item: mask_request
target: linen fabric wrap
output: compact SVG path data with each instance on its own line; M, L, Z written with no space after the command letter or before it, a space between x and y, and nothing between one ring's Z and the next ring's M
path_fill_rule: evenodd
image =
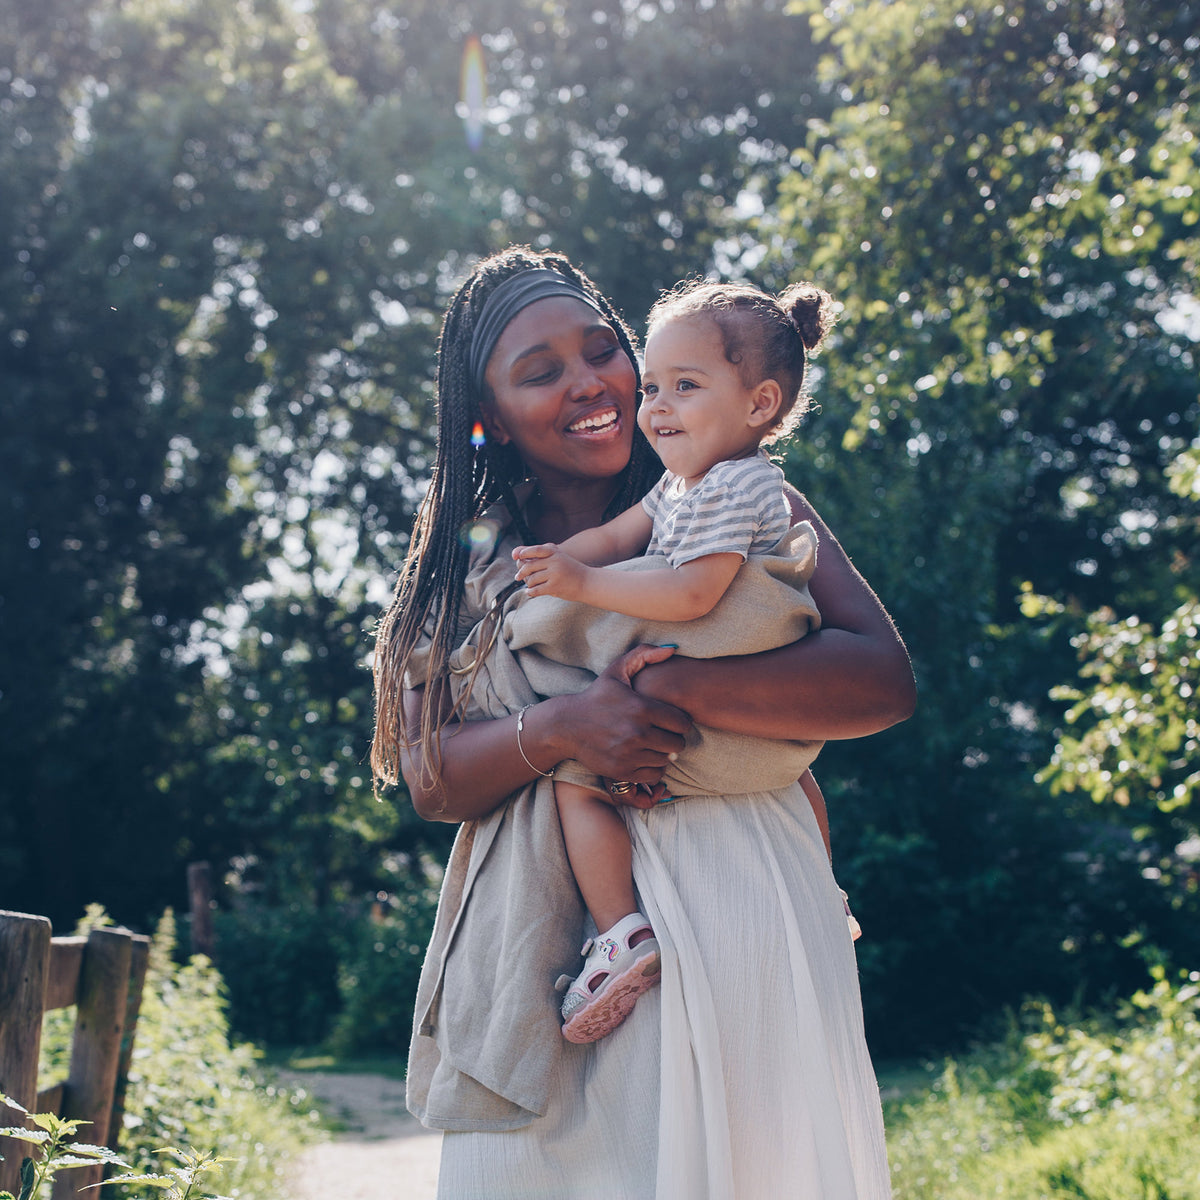
M427 1126L453 1131L519 1128L545 1112L551 1074L562 1044L555 977L577 959L585 917L563 845L550 779L538 779L485 818L462 825L452 851L418 991L408 1073L408 1108ZM500 718L542 698L581 691L622 652L642 642L679 644L678 654L704 658L753 653L789 644L820 625L807 584L815 565L816 534L806 521L790 529L771 554L749 556L726 594L707 616L686 623L650 622L512 588L515 568L507 539L476 553L465 586L463 612L482 617L451 657L451 684L457 695L472 680L464 720ZM792 785L817 756L821 742L773 741L697 727L664 779L677 804L690 795L742 796ZM636 572L666 565L662 558L646 557L616 565ZM409 686L422 684L426 660L418 653L410 663Z

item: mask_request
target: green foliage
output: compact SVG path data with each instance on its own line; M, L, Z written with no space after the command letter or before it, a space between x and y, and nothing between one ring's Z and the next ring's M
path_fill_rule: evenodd
M1109 608L1089 615L1084 633L1074 639L1082 664L1079 674L1086 687L1060 687L1054 695L1071 703L1064 717L1070 729L1060 740L1051 763L1041 775L1057 790L1083 789L1092 799L1169 813L1191 804L1200 781L1200 731L1193 702L1200 680L1200 602L1192 600L1175 610L1157 630L1131 616L1120 622Z
M339 973L343 1007L333 1027L330 1045L335 1053L348 1056L363 1053L395 1053L407 1055L412 1030L413 1006L419 975L433 927L438 895L436 882L427 877L408 891L383 896L370 917L355 925L348 955Z
M230 1162L223 1175L225 1189L236 1195L265 1198L282 1194L288 1164L311 1136L316 1118L303 1093L289 1094L264 1084L253 1046L230 1042L221 976L201 958L179 967L171 960L175 929L168 913L156 933L130 1075L123 1154L135 1168L152 1174L157 1150L163 1146L203 1146Z
M170 911L162 919L154 936L129 1078L120 1155L135 1173L177 1179L157 1166L162 1147L207 1146L212 1155L230 1161L224 1173L225 1189L235 1196L264 1200L283 1195L288 1163L315 1134L316 1116L303 1093L287 1093L263 1082L254 1046L230 1042L223 983L217 971L201 957L181 966L173 961L176 928ZM144 1183L134 1194L148 1197L159 1185Z
M214 924L222 973L228 989L230 1022L240 1036L270 1045L313 1046L324 1042L342 1005L338 973L353 938L353 921L339 909L317 910L297 904L283 909L249 902L229 911L216 912Z
M1200 1195L1200 990L1195 973L1174 984L1157 968L1152 989L1140 992L1112 1018L1071 1023L1060 1019L1048 1005L1031 1007L1027 1030L1013 1029L1005 1040L947 1065L926 1097L891 1102L885 1113L896 1200L974 1200L983 1195L1009 1200L1065 1195L1097 1200L1126 1200L1134 1196L1169 1200L1196 1200Z
M140 1173L127 1173L114 1176L105 1181L105 1186L112 1185L140 1184L159 1193L164 1200L234 1200L233 1197L220 1196L201 1190L205 1176L222 1170L223 1164L231 1160L206 1152L169 1147L160 1152L174 1160L174 1165L167 1166L165 1174Z
M339 1055L407 1053L414 995L436 909L438 869L427 860L396 868L370 904L351 904L319 910L297 904L282 909L251 902L215 915L221 969L229 992L229 1021L238 1034L271 1046L328 1046Z
M779 186L779 203L756 222L768 252L756 274L771 285L813 276L845 304L837 336L819 361L818 411L791 448L789 466L892 611L913 655L921 696L916 719L865 747L827 748L819 772L828 792L839 868L867 934L858 948L873 1037L892 1038L901 1013L909 1044L969 1026L988 1008L1030 992L1069 995L1079 978L1124 987L1140 966L1130 947L1138 937L1169 944L1188 962L1196 944L1144 872L1137 827L1052 795L1034 776L1053 755L1065 697L1053 690L1075 671L1069 638L1079 627L1023 621L1018 603L1023 581L1076 615L1106 606L1163 629L1195 549L1189 501L1170 487L1170 464L1200 429L1193 319L1199 232L1191 193L1200 168L1192 101L1199 65L1190 10L1142 3L971 6L950 0L798 5L822 40L821 85L839 100L827 122L811 121ZM1112 757L1151 762L1148 747L1126 747ZM977 930L1001 912L1004 931L981 940ZM1163 658L1163 686L1175 674Z
M0 1128L0 1135L26 1143L32 1147L30 1155L22 1160L19 1193L15 1200L35 1200L41 1193L43 1187L49 1187L61 1170L91 1166L98 1163L123 1165L120 1158L106 1147L97 1146L75 1140L77 1133L87 1121L63 1119L55 1114L31 1114L14 1100L0 1092L0 1105L23 1114L34 1127L23 1125ZM14 1200L10 1192L2 1192L0 1200Z
M1183 601L1156 626L1130 615L1122 620L1108 607L1087 615L1083 631L1073 638L1079 660L1079 685L1061 685L1053 694L1070 705L1064 715L1065 726L1051 760L1040 775L1056 792L1080 790L1098 804L1110 801L1125 809L1164 845L1163 865L1170 876L1182 871L1194 894L1197 885L1186 863L1200 854L1190 846L1200 834L1193 804L1200 779L1200 727L1195 716L1195 697L1200 685L1200 591L1188 580L1187 567L1192 559L1179 555L1175 595ZM1183 496L1200 500L1200 484L1196 472L1200 451L1181 454L1167 471L1172 489ZM1023 611L1031 618L1062 618L1064 607L1049 598L1026 594ZM1194 536L1198 524L1194 516L1187 522Z
M0 1104L24 1114L33 1129L27 1126L0 1128L0 1134L30 1143L34 1148L33 1154L22 1161L19 1193L0 1192L0 1200L38 1200L43 1188L51 1186L59 1171L103 1163L110 1167L127 1167L122 1158L106 1148L73 1141L84 1121L63 1119L54 1114L31 1114L10 1098L0 1093ZM184 1151L169 1146L158 1152L175 1160L176 1165L168 1167L165 1174L126 1172L110 1176L100 1186L140 1184L161 1194L164 1200L234 1200L199 1190L203 1176L220 1170L226 1160L208 1152Z

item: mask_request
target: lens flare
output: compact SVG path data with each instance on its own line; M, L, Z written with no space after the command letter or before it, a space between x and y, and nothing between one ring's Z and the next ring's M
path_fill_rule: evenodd
M467 142L472 151L478 150L482 142L483 130L483 113L486 96L486 73L483 47L478 37L472 34L464 45L460 74L460 104L463 115Z
M470 444L477 449L482 447L485 442L485 436L483 427L481 423L477 421L474 425L470 437Z
M474 549L480 547L489 547L494 543L499 531L498 524L492 520L483 519L464 525L460 531L460 542L469 549Z

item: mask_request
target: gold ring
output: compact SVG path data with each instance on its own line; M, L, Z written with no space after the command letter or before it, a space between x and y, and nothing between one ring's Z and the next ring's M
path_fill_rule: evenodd
M615 796L624 796L634 791L637 786L634 782L618 781L612 781L609 786L610 793Z

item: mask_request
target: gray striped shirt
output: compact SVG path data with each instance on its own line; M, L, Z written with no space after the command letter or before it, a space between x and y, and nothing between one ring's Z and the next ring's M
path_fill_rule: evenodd
M783 491L784 473L760 451L750 458L724 461L713 466L693 489L684 492L681 479L666 472L641 503L653 522L653 532L646 553L665 555L673 568L714 553L736 553L742 556L770 551L791 526L791 512Z

